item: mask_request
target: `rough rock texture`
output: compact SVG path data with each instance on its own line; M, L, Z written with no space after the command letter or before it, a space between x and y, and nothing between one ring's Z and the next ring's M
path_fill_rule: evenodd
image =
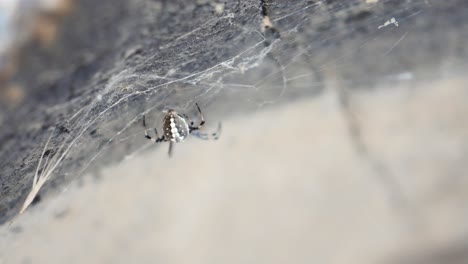
M15 108L2 107L0 114L0 221L4 223L16 215L31 187L31 183L47 138L53 135L44 157L57 166L39 195L46 198L10 227L4 224L0 255L6 262L61 263L70 258L77 263L130 262L217 263L221 262L284 263L287 258L297 263L432 263L465 263L466 229L466 190L467 132L464 119L467 113L464 73L467 69L468 7L466 1L194 1L93 1L81 0L65 20L57 39L51 46L38 48L32 43L24 50L15 81L27 91L25 100ZM151 146L142 136L141 119L144 113L159 128L163 110L173 108L196 118L195 102L200 104L207 120L207 131L214 128L218 120L225 120L223 136L219 142L192 141L176 146L173 160L167 160L165 143L155 154L143 151ZM269 15L273 28L265 28L264 15ZM103 179L93 183L87 173ZM64 246L60 255L50 249ZM117 163L119 167L96 170ZM61 193L70 186L71 192Z

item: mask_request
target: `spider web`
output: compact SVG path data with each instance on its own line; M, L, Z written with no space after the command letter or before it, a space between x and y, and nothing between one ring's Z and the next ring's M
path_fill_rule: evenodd
M207 121L206 130L214 129L219 121L229 116L250 114L262 109L300 98L316 95L327 89L327 79L338 79L346 89L371 88L380 83L406 82L418 78L428 78L415 71L416 65L402 61L404 51L398 53L399 46L407 45L419 24L433 7L424 0L407 2L403 1L322 1L287 2L249 1L242 3L221 2L215 7L206 7L215 10L207 19L172 23L170 13L156 19L150 3L142 2L142 21L162 19L167 28L160 29L159 36L149 24L137 26L141 29L146 26L150 36L161 39L159 46L133 42L131 33L120 33L127 51L102 73L91 77L84 86L88 89L64 103L40 105L37 113L29 113L28 119L32 120L44 113L49 116L52 129L36 135L37 143L27 155L12 158L3 164L10 164L17 160L23 160L27 166L23 170L7 171L6 180L12 177L19 179L17 186L8 190L7 195L22 194L12 198L16 205L21 204L28 191L47 138L53 135L47 150L53 170L51 178L41 192L52 190L55 185L60 190L86 173L107 164L135 156L150 148L158 148L143 138L142 116L146 114L148 125L159 128L165 110L172 109L192 117L196 123L197 114L195 103L200 105ZM279 37L268 29L264 30L262 8L266 9L271 22ZM182 32L165 39L161 38L170 31L176 27L172 32ZM37 125L23 130L37 131ZM425 63L422 57L418 63Z

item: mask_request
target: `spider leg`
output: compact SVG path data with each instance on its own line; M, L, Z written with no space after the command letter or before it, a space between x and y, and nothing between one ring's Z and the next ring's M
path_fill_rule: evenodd
M201 139L206 140L215 140L219 139L219 138L221 134L222 128L221 123L218 123L218 128L216 132L212 133L203 133L199 131L196 131L193 135Z
M174 142L170 141L168 153L169 157L172 157L173 143Z
M155 143L158 143L164 141L164 136L159 137L158 133L156 129L157 128L154 128L155 138L153 138L148 134L148 130L150 130L150 128L147 128L146 125L145 115L143 115L143 127L146 129L144 130L145 138L146 138L150 140Z
M193 121L189 118L188 118L191 122L191 123L190 127L189 125L190 131L197 130L198 130L205 124L205 120L200 108L197 102L196 105L200 115L201 121L199 125L195 127L194 125L193 127Z
M197 102L196 105L199 112L201 120L201 124L200 122L199 127L201 127L205 124L205 120L200 108Z

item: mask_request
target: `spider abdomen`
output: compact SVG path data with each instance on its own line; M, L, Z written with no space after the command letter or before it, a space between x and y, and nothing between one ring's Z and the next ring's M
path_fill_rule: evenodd
M165 140L175 142L182 142L188 135L190 131L189 126L184 118L178 114L174 110L170 110L164 118L163 123L164 136Z

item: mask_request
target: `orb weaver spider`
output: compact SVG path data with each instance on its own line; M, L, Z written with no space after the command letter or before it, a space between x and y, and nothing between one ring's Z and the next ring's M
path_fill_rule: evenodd
M163 134L160 138L156 128L147 128L146 124L145 115L143 115L143 123L145 139L146 138L156 143L165 142L170 142L168 153L169 157L172 157L173 144L183 142L187 138L190 133L204 140L209 140L211 139L218 140L221 133L221 123L218 123L218 128L216 132L212 133L203 133L199 131L205 123L204 117L198 104L196 103L197 108L200 115L201 122L198 126L194 126L194 122L186 115L177 113L175 110L171 109L167 112L163 119ZM148 133L149 129L153 129L156 137L151 137Z

